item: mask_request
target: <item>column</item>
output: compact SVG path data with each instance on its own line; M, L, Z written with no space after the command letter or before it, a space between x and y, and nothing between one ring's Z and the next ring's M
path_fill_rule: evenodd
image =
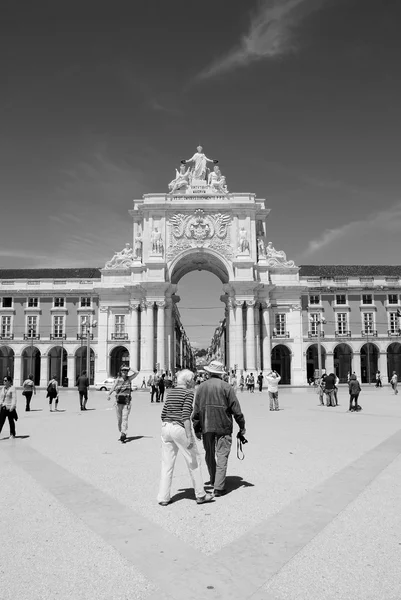
M246 343L246 365L247 371L255 372L256 365L255 362L255 319L254 314L255 300L246 300L247 316L247 320Z
M41 357L41 364L40 387L47 387L48 381L49 381L48 374L48 355L46 354L42 354Z
M235 322L236 330L236 334L235 338L236 340L236 362L238 365L239 372L244 370L244 351L243 328L243 312L242 314L243 300L236 300Z
M15 385L17 386L22 385L21 376L22 368L22 357L20 352L17 356L15 353L14 358L13 379Z
M361 380L361 363L360 352L353 351L352 368L352 372L355 372L357 377L360 382Z
M382 383L387 383L388 381L387 357L387 352L385 351L379 351L378 358L378 367L377 367L381 374L381 377Z
M146 328L145 343L146 347L145 354L146 360L145 365L145 369L151 373L155 367L154 352L154 301L146 301Z
M236 352L236 334L235 311L235 300L232 298L228 298L228 327L229 337L228 341L229 351L229 368L233 370L236 363L237 363Z
M261 370L262 363L261 358L260 331L260 304L256 302L255 307L255 336L256 356L255 365L258 372Z
M327 351L326 354L326 361L325 365L326 371L327 374L334 373L334 353L331 351Z
M97 360L95 364L95 380L101 381L109 376L109 360L107 348L108 332L108 322L109 308L108 306L100 305L98 314L97 341Z
M184 343L183 336L183 330L181 326L180 328L180 359L179 363L182 370L183 366L184 352L183 344Z
M172 346L173 342L172 316L172 301L169 297L166 302L165 317L165 345L167 353L167 358L166 362L167 366L167 370L172 373L173 371L173 350Z
M157 310L157 362L159 363L161 371L165 371L166 367L165 352L165 315L164 313L166 304L164 300L156 302Z
M140 371L146 370L146 356L145 358L146 350L146 336L145 332L146 328L146 300L142 299L139 306L139 311L138 311L140 323L139 326L139 336L140 340L139 345L139 365Z
M138 359L139 353L139 301L130 301L131 317L131 323L130 346L130 365L133 370L138 371L139 369Z
M270 311L269 313L270 304L266 303L262 303L262 356L263 360L262 367L263 371L271 371L271 348L270 325Z
M75 355L71 354L68 354L67 359L67 376L69 381L68 386L69 388L74 387L77 377L76 378L75 367ZM96 376L95 379L96 381Z

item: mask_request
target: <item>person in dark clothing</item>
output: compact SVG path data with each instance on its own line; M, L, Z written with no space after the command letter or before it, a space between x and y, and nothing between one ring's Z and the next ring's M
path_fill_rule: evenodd
M159 401L162 402L164 401L165 385L165 374L162 374L162 375L159 380L158 384L159 394Z
M374 387L382 387L382 384L381 375L380 371L377 371L376 376L376 386Z
M156 396L156 402L159 402L159 379L160 379L157 374L157 370L155 369L154 368L153 375L149 378L150 380L151 394L151 401L153 404L154 400L154 396Z
M336 406L335 399L335 391L336 377L334 373L331 373L325 377L324 382L324 390L326 397L326 407L332 406Z
M88 399L89 380L87 376L87 372L84 370L77 380L77 384L79 394L80 404L80 409L83 411L87 411L86 406Z
M260 372L257 378L257 380L259 392L262 392L263 385L263 381L264 377L262 372Z
M205 450L205 459L210 477L210 483L214 488L214 496L224 496L227 465L232 443L233 417L236 421L242 435L246 435L245 424L245 419L238 400L232 386L222 380L224 373L224 365L215 359L205 369L209 374L209 379L201 384L197 390L192 418L195 435L199 439L203 438L203 443Z
M358 411L358 399L361 389L359 382L358 382L355 374L350 376L349 387L350 401L349 408L349 412ZM354 406L353 404L354 401Z

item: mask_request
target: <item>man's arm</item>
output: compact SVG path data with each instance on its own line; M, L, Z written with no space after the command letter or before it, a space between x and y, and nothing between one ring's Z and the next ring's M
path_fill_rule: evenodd
M229 391L228 403L231 412L235 420L239 427L241 433L244 434L246 433L245 428L245 419L241 409L241 407L233 388L231 387Z
M192 415L192 422L195 434L199 440L202 432L201 430L200 415L200 407L198 397L199 399L199 394L198 392L195 396L195 401L193 410Z

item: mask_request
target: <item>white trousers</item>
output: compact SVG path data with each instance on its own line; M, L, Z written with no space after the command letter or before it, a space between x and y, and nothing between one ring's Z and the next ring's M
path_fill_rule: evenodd
M200 456L197 450L195 438L193 441L193 445L189 450L187 447L187 438L185 430L182 426L174 423L164 422L162 426L161 438L162 446L162 458L161 477L158 496L157 498L158 502L169 502L171 495L171 488L176 458L179 450L181 451L187 465L195 492L196 498L203 498L205 495L201 466Z

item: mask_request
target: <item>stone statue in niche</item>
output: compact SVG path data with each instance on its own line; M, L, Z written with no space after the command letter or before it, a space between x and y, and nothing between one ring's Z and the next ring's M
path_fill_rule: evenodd
M172 194L179 190L185 191L190 184L190 168L186 169L185 164L181 164L179 172L176 168L176 178L169 183L168 186L171 194Z
M152 252L156 254L162 254L163 252L163 245L161 233L158 229L158 227L155 227L152 232L151 235L151 242Z
M116 253L110 261L106 262L105 269L109 269L126 268L132 265L133 254L133 250L130 244L126 242L125 247L122 251Z
M246 228L242 227L241 228L239 232L239 238L238 251L241 253L249 253L250 248L246 230L244 229Z
M258 236L257 237L257 248L258 258L265 258L266 256L266 250L264 241L263 236L263 232L259 232Z
M197 148L197 151L190 159L181 161L183 165L193 162L194 164L191 170L191 175L193 179L202 180L206 179L207 169L207 163L216 163L219 161L207 158L203 152L203 148L199 145Z
M208 180L208 185L215 191L226 194L228 191L226 183L226 178L222 175L219 167L215 164L213 171L209 173Z
M142 246L143 244L142 235L140 231L138 231L134 241L134 259L137 260L142 260Z

